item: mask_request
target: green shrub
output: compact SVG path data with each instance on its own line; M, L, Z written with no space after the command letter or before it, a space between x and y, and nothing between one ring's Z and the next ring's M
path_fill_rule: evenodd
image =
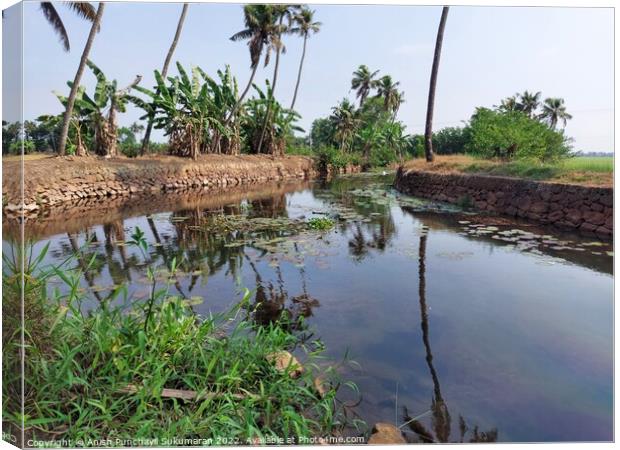
M424 145L424 136L419 134L409 136L406 151L411 157L415 158L419 158L423 157L425 152Z
M327 118L319 118L314 120L311 126L310 136L311 144L314 149L318 149L322 147L336 146L337 142L335 135L336 131L333 123Z
M119 144L119 148L122 154L130 158L135 158L140 154L141 150L141 144L134 142L122 142Z
M349 161L349 159L346 154L335 148L330 146L325 146L320 148L316 151L316 155L318 160L318 165L321 170L327 170L328 167L341 168L346 167Z
M383 167L387 166L391 163L396 161L398 158L395 149L383 145L372 148L370 154L370 163L371 167Z
M435 153L444 155L463 153L465 152L465 146L469 139L469 128L455 127L446 127L433 134L433 148Z
M298 145L287 145L284 153L292 155L311 156L315 156L315 151L309 146L304 144Z
M23 154L27 154L31 153L35 151L35 144L32 140L28 140L21 141L23 140L17 140L13 142L9 145L9 153L18 155L22 154L23 149Z
M505 151L512 146L515 150L515 158L532 158L542 161L555 160L568 155L570 148L568 140L562 132L555 131L537 120L529 117L525 113L514 111L502 112L483 108L479 108L470 120L467 143L465 145L466 152L486 158L494 157L497 151Z
M149 145L149 151L150 153L163 154L168 154L169 152L169 144L167 143L162 143L150 142Z
M358 153L352 153L348 155L349 163L353 165L361 166L363 163L363 155L362 155Z

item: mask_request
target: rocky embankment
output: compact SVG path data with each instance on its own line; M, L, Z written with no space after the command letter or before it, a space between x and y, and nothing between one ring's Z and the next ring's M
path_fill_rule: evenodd
M97 157L49 157L24 161L23 172L19 161L3 161L3 208L6 215L20 215L22 206L21 180L23 176L23 208L27 215L38 214L41 209L62 204L77 205L81 202L147 193L156 193L199 189L208 190L275 181L299 179L311 179L321 175L317 170L312 158L301 156L289 156L277 158L264 155L241 155L237 156L205 155L196 161L166 156L155 156L135 159L121 158L106 159ZM359 171L354 166L344 171Z
M477 209L526 219L564 229L578 230L585 234L598 236L604 238L611 238L613 234L613 188L590 187L578 185L542 182L513 178L452 173L437 173L399 168L394 185L400 191L414 196L473 207Z

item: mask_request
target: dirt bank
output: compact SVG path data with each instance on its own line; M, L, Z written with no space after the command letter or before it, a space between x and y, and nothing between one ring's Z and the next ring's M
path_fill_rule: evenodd
M154 156L132 159L122 157L107 159L96 157L52 157L24 160L24 208L27 214L37 214L41 209L64 203L73 204L86 199L103 199L127 196L143 193L153 193L201 188L205 190L273 181L314 178L319 175L311 158L300 156L273 157L264 155L242 155L238 156L204 155L196 161L168 156ZM19 213L21 194L21 169L19 160L3 160L3 208L8 215Z
M559 228L577 230L585 234L609 238L613 235L613 188L607 188L535 181L514 178L454 173L441 173L399 168L394 185L399 191L415 196L474 207L480 210L528 219L538 223L554 225Z

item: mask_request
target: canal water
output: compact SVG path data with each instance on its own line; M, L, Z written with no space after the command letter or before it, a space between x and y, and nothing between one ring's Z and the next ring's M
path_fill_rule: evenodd
M130 298L143 298L149 294L141 253L125 243L138 226L145 233L152 261L163 268L175 258L179 267L170 292L188 298L197 314L222 311L238 303L246 287L252 291L255 321L270 321L285 311L291 318L305 317L304 332L325 343L327 361L346 361L341 371L344 378L354 381L360 392L343 392L353 411L368 423L387 422L401 426L410 442L509 441L609 441L613 439L613 256L611 244L488 215L479 215L451 206L400 195L391 188L393 176L357 175L322 181L260 186L220 193L187 194L177 199L151 198L131 207L97 208L80 216L51 215L27 226L26 234L37 241L37 249L50 242L47 263L59 263L76 251L82 256L71 263L84 268L94 259L81 284L91 309L120 285L126 285ZM308 230L307 223L316 218L328 218L336 225L328 230ZM5 224L4 252L9 251L9 237L15 231Z

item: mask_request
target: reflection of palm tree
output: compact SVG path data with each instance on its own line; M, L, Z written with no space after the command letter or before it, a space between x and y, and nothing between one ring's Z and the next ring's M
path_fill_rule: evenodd
M320 306L318 299L312 297L308 294L307 285L306 274L304 266L300 265L299 269L302 286L302 294L291 298L294 307L298 308L294 315L297 317L302 316L307 318L313 315L313 308ZM299 249L296 242L294 246L296 253L299 254Z
M268 287L265 287L261 276L254 262L248 255L244 255L255 275L256 291L253 312L254 321L260 325L267 325L280 319L283 311L287 296L281 284L280 293L276 292L271 282Z
M433 427L437 441L447 442L450 434L450 415L441 393L440 385L438 375L433 364L433 358L430 343L428 316L425 291L426 291L425 273L426 267L425 263L426 253L426 247L427 235L420 236L419 253L419 297L421 317L421 325L423 336L423 341L426 353L426 361L430 371L434 389L434 393L431 408L433 416Z
M284 313L287 313L292 329L298 329L299 317L312 317L314 307L320 306L319 301L308 294L305 276L305 270L300 267L300 274L302 278L302 293L301 295L290 298L292 305L287 307L289 296L285 288L283 275L279 266L275 267L278 283L278 290L270 283L266 286L258 269L255 263L249 256L244 254L245 257L255 275L256 290L254 304L252 312L254 320L257 324L264 326L282 319Z
M382 215L373 217L372 222L363 224L370 236L366 238L361 222L355 222L355 227L352 238L349 242L349 248L351 253L357 261L363 260L368 254L370 249L375 249L383 252L395 233L396 228L389 208L373 208L373 212L378 212Z
M286 217L286 194L279 194L264 198L250 201L251 209L249 216L250 218L257 217L267 217L271 218Z
M353 238L349 242L349 248L351 253L357 261L361 261L368 254L368 250L366 240L363 232L361 228L361 224L357 221L355 225L355 230L353 233Z
M161 257L167 267L171 267L171 262L165 249L162 243L159 233L153 220L152 216L148 215L147 218L147 222L155 240L157 245L155 246L157 254ZM176 289L183 298L187 298L187 295L183 291L181 285L179 281L176 272L174 275L175 280L174 284ZM194 280L194 276L192 276L192 283L190 286L189 291L191 292L193 286L195 282Z
M417 420L411 418L406 407L404 414L404 420L412 431L424 442L449 442L451 431L451 416L442 395L438 374L434 366L430 340L428 313L426 299L426 253L427 235L421 235L419 245L419 292L419 297L423 343L425 348L426 360L431 376L433 384L433 396L431 404L433 434L428 430ZM498 430L494 428L488 432L480 432L477 426L473 429L470 442L497 442ZM464 437L468 429L463 417L459 415L460 442L464 442Z
M93 293L99 302L103 301L100 295L94 288L95 288L94 276L91 270L92 269L86 261L79 246L75 235L71 233L67 233L68 237L73 253L77 258L79 267L82 272L87 283Z
M128 281L131 281L131 275L129 270L127 253L124 245L125 241L124 225L122 220L108 223L103 225L103 230L105 238L105 246L110 274L116 284L123 284L125 276ZM121 268L113 259L114 245L118 246L122 264Z

